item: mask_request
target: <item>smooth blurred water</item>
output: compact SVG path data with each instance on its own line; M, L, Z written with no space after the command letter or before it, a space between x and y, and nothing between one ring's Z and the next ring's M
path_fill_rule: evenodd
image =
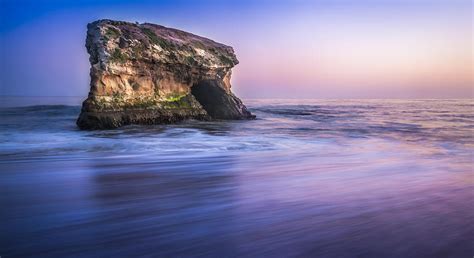
M75 125L80 106L37 106L0 109L0 146L1 257L135 257L139 256L166 257L189 257L200 256L223 257L472 257L474 237L473 185L474 105L471 100L253 100L246 102L259 119L252 121L184 122L176 125L132 126L106 131L79 131Z

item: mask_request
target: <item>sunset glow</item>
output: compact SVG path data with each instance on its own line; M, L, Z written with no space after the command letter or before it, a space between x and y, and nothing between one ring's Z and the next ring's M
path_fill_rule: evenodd
M199 4L183 1L175 5L170 2L132 1L121 1L110 11L101 7L104 3L72 4L51 4L38 7L36 3L26 1L24 5L6 5L1 9L7 22L2 23L1 33L2 75L2 95L82 96L88 93L88 57L84 47L85 24L101 17L143 22L148 21L193 32L233 46L240 61L233 74L234 90L245 98L461 98L472 97L473 74L472 61L472 50L471 1L430 1L426 0L410 1L397 0L379 1L342 1L271 1L230 1L222 2L206 1ZM29 14L28 7L39 11ZM27 77L26 81L18 81L18 77ZM47 19L41 14L48 12Z

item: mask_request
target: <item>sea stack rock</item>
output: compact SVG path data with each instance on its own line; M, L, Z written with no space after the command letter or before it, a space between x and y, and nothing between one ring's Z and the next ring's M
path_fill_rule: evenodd
M149 124L170 123L188 119L250 119L255 118L244 105L231 91L231 70L238 62L232 47L215 42L209 39L178 30L148 23L141 24L109 20L101 20L88 24L86 47L90 57L91 68L90 72L91 80L89 96L84 102L77 124L82 129L108 129L130 124Z

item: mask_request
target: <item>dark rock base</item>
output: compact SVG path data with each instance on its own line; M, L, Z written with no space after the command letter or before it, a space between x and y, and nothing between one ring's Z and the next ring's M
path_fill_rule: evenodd
M82 112L77 121L77 124L80 129L87 130L91 130L112 129L127 125L136 124L142 125L167 124L174 123L189 119L202 120L210 120L211 118L206 113L190 112L183 110L175 111L153 110L128 110L126 111L117 111L95 112Z

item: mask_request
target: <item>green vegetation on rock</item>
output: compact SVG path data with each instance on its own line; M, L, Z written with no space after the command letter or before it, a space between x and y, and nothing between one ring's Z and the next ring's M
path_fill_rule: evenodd
M126 103L125 108L147 108L156 107L158 102L154 98L150 97L148 98L138 99L131 103Z
M145 109L155 109L159 108L172 109L193 109L192 99L188 97L190 95L174 95L162 100L157 99L156 96L143 97L127 99L123 94L116 92L111 96L99 97L95 98L94 102L94 106L99 110L122 110Z
M121 35L119 30L115 28L111 27L108 27L105 33L105 36L109 38L116 38L120 36Z
M186 57L186 62L190 65L192 65L196 62L194 58L195 57L189 56Z
M157 36L154 31L150 29L145 27L141 27L142 32L147 35L151 42L159 46L164 49L170 49L174 48L174 45L166 40L162 38Z
M222 63L228 65L233 65L233 61L231 59L224 55L219 55L219 58Z
M178 96L168 97L163 103L162 101L162 105L164 108L171 109L188 109L192 108L192 105L189 100L188 95L179 95L181 96L176 95Z
M123 63L126 62L127 58L128 57L119 50L121 49L116 48L112 53L110 57L110 60L113 62Z
M145 47L141 44L136 44L136 45L132 47L132 54L131 58L135 58L137 59L143 55L145 51Z
M179 101L183 98L187 96L186 94L182 95L178 94L171 94L173 95L169 95L165 100L167 102L172 102Z
M127 99L123 94L116 92L110 97L97 97L94 101L95 106L100 110L112 110L143 109L154 108L158 107L158 100L153 96L147 97L143 97Z

